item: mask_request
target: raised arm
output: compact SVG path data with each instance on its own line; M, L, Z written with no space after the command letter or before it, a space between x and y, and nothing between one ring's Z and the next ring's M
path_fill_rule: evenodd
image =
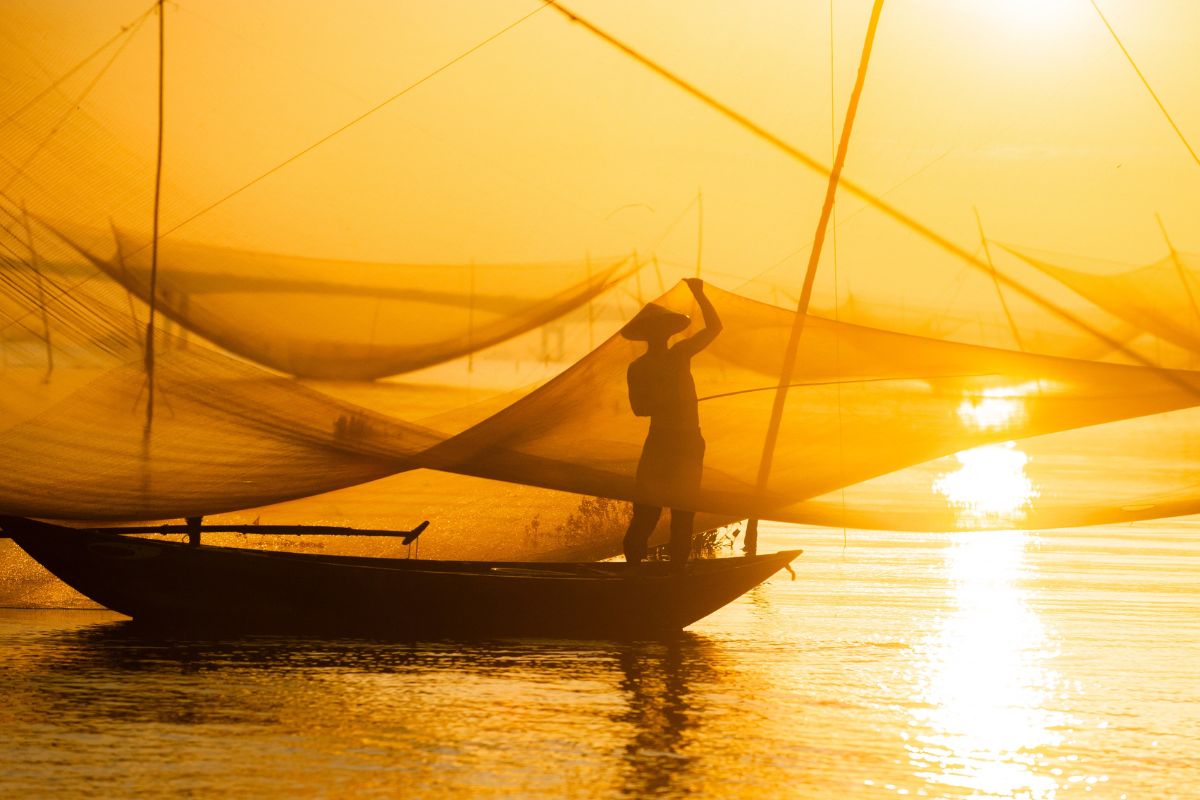
M675 344L673 348L680 348L693 355L700 352L710 344L723 329L722 324L714 306L704 293L704 282L698 278L689 278L684 280L692 292L701 311L705 325L704 329Z

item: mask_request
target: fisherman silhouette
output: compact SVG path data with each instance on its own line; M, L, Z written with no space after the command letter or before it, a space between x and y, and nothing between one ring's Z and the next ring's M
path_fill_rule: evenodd
M637 468L632 519L624 538L624 553L627 562L636 563L645 558L649 539L661 515L662 507L645 502L649 497L676 496L699 490L705 445L699 426L697 394L691 372L691 358L711 343L723 328L715 309L704 293L704 284L698 277L685 280L699 306L706 326L701 331L668 347L668 339L689 325L689 317L652 303L644 307L620 332L626 339L647 342L647 352L629 364L627 375L630 404L635 415L650 417L650 427ZM695 511L672 507L669 551L673 568L682 569L690 554Z

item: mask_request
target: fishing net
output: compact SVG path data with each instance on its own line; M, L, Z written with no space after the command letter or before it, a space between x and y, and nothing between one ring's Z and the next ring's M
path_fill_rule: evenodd
M3 49L0 100L0 413L0 512L82 521L164 519L192 513L246 521L404 527L432 518L424 554L486 558L595 557L617 552L647 425L629 409L624 374L642 346L610 335L652 295L697 321L690 294L671 279L696 273L745 292L710 291L726 329L692 364L707 452L700 491L660 488L646 500L701 511L700 526L752 517L836 525L916 530L1087 524L1194 511L1196 374L1160 369L1119 350L1163 319L1188 320L1164 272L1137 276L1084 303L1043 275L1039 285L996 253L1000 274L1017 275L1106 337L1097 338L986 272L970 207L1003 179L1017 182L990 202L1046 239L1059 235L1055 213L1086 216L1086 236L1105 235L1069 188L1096 171L1096 160L1042 159L1019 171L1005 158L951 157L953 177L903 187L905 207L967 244L922 232L860 191L839 197L841 274L822 265L788 395L774 468L760 489L757 466L795 306L796 263L764 270L784 253L808 253L811 216L824 193L824 176L804 172L619 55L526 8L332 8L282 14L257 4L167 6L170 44L153 377L147 368L148 266L154 183L156 41L145 25L152 9L117 3L86 16L52 3L8 6L0 32L19 45ZM987 84L969 59L950 60L963 84L935 94L915 80L893 83L892 105L913 104L913 141L901 148L855 150L846 169L881 189L904 186L969 120L984 152L1002 122L1046 116L979 107ZM683 64L783 130L823 130L803 146L824 153L824 120L772 119L780 85L743 81L706 35L702 57ZM779 24L780 48L735 49L749 17L718 26L721 45L749 61L826 54L793 40L811 27ZM1006 463L1019 484L1010 507L967 495L961 470ZM508 365L532 358L515 343L528 334L573 339L532 378ZM877 143L895 135L868 88L857 136ZM476 360L392 382L374 379L466 355ZM1130 162L1122 173L1157 186L1159 165ZM825 78L789 109L825 107ZM775 75L816 75L816 62L773 64ZM1128 210L1113 206L1099 216L1116 229ZM652 40L672 26L642 26ZM1021 84L1021 96L1055 88Z
M796 359L796 384L789 389L774 466L764 491L756 491L757 467L784 346L794 318L792 313L710 289L726 329L715 342L692 361L706 446L704 485L698 494L677 495L669 485L662 488L661 503L731 515L808 521L800 501L916 464L980 446L1193 406L1197 400L1195 374L1031 355L927 339L809 317ZM623 369L641 352L640 345L615 337L559 377L498 414L425 454L436 467L496 477L520 472L522 482L622 498L633 497L633 472L647 424L628 411ZM907 497L892 497L894 510L931 509L929 485ZM691 311L691 295L681 286L660 300L668 309ZM945 500L932 493L942 507L920 519L924 527L946 527ZM891 527L884 514L858 520L865 527Z
M1134 269L1120 268L1108 263L1090 271L1071 267L1020 251L1022 258L1105 310L1139 330L1177 346L1193 357L1187 360L1194 364L1200 349L1200 308L1197 304L1200 285L1197 274L1200 267L1195 256L1172 251L1167 257Z
M49 410L7 430L0 439L12 471L0 490L0 505L9 513L72 519L164 518L264 505L355 484L416 467L628 501L647 423L629 411L624 372L643 346L615 335L563 374L457 434L454 411L437 416L436 427L417 425L349 403L200 348L164 350L156 369L157 414L146 438L143 408L146 377L139 359L115 368ZM805 499L971 448L1190 407L1198 398L1193 374L1038 356L914 337L810 317L797 355L796 384L789 390L774 468L763 492L754 486L761 442L793 313L710 288L726 330L692 362L708 453L702 489L686 494L666 480L651 501L733 519L749 516L810 522ZM891 513L925 529L947 525L946 506L927 485L909 497L892 497ZM693 311L691 294L681 285L658 301L683 313ZM892 527L888 517L862 516L861 525ZM1097 508L1086 508L1079 518L1096 519ZM481 490L471 502L489 503ZM421 505L420 494L403 499ZM1055 518L1069 525L1065 510Z
M597 263L490 264L470 265L365 263L246 252L167 239L158 251L157 307L167 318L229 351L278 370L303 377L345 380L368 380L415 370L476 352L552 322L629 276L630 258L610 259ZM87 259L147 304L150 296L150 247L114 229L116 254L105 259L75 242L86 237L66 237ZM48 225L57 235L64 236L62 226Z

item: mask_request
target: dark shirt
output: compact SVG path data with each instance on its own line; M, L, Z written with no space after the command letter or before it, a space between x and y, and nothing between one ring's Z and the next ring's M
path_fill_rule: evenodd
M684 340L664 352L648 352L631 363L626 373L631 404L636 415L651 417L651 429L699 430L697 394L689 363L694 352Z

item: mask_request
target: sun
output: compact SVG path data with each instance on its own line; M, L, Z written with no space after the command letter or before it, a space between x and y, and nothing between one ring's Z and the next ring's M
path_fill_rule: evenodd
M1061 14L1061 5L1053 0L999 0L1000 4L1005 8L1006 12L1019 22L1034 25L1039 25L1048 22L1057 14Z
M992 22L1007 28L1014 33L1028 34L1050 32L1063 29L1069 15L1069 3L1064 0L976 0L985 16Z

